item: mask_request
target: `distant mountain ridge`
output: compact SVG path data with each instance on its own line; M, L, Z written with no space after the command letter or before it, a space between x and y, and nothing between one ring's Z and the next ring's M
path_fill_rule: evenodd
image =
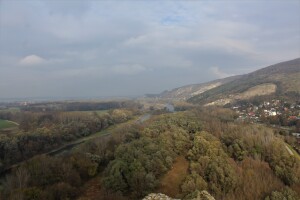
M177 88L170 91L166 91L151 97L156 97L164 99L181 100L187 100L188 102L207 105L223 105L238 100L243 100L252 98L256 96L265 96L270 95L295 98L300 98L300 58L283 62L269 66L247 74L229 77L212 81L205 83L189 85Z

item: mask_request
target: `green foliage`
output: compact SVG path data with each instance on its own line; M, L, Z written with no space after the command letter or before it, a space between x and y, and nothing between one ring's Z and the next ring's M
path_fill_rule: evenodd
M124 193L130 192L134 197L141 197L153 190L158 184L158 179L169 170L176 155L186 153L190 146L190 137L192 137L194 133L200 129L200 124L190 120L188 116L184 114L180 115L175 115L170 114L160 116L139 133L138 132L139 137L129 141L125 135L124 144L119 145L115 152L115 159L111 161L105 171L104 183L106 187L114 191L121 191Z
M280 141L275 141L270 148L270 157L268 160L276 175L287 185L291 185L295 183L299 183L300 181L300 171L299 173L300 164L296 157L289 155L289 154L286 149L284 144Z
M78 195L79 189L82 185L82 181L86 180L90 177L96 174L97 165L82 154L76 154L69 157L56 157L40 156L32 159L24 164L9 176L7 178L5 184L4 192L5 199L12 199L16 198L27 199L73 199Z
M116 109L102 115L78 112L42 113L37 113L23 112L16 114L19 118L21 131L16 134L0 137L0 162L6 167L7 167L15 163L29 158L33 156L53 149L73 140L75 140L103 130L114 124L124 122L132 118L134 112L122 109Z
M191 174L187 176L182 185L181 184L181 189L184 196L188 195L197 191L207 190L208 185L207 184L205 180L198 174L194 172L194 173Z
M233 157L235 160L242 161L247 154L247 153L248 152L243 149L244 148L244 144L242 144L242 141L238 140L234 140L232 144L230 144L228 148L228 152L230 153L231 157Z
M98 164L92 161L91 160L91 159L84 155L78 154L79 153L72 155L70 158L70 160L72 164L78 173L79 173L80 177L87 180L88 179L91 177L95 176L97 172Z
M207 183L210 191L215 195L220 196L224 193L228 193L236 187L237 181L237 176L233 168L230 164L227 159L227 155L222 148L220 141L212 135L206 132L202 132L196 134L194 138L193 145L191 149L188 153L188 157L192 162L191 168L192 172L196 173L203 177Z
M31 187L24 189L24 199L27 200L37 200L41 199L42 194L42 190L40 188L36 187Z
M49 187L48 190L50 192L45 193L42 198L45 199L74 199L78 194L78 190L74 187L69 184L64 182L60 182L60 183L55 184Z
M173 162L180 157L187 161L185 170L189 163L189 169L178 182L179 198L190 199L201 196L203 190L207 190L217 199L229 200L234 199L252 200L253 199L268 200L285 199L290 200L297 199L297 194L288 187L284 190L279 189L288 185L296 191L299 186L300 174L299 160L289 154L282 139L273 134L273 130L264 126L252 124L238 124L234 122L234 114L227 109L196 109L192 111L164 114L154 117L143 124L129 123L120 125L106 137L99 137L80 146L75 153L59 157L39 156L30 160L21 166L20 170L12 172L4 185L2 194L4 199L16 198L31 199L76 199L85 182L97 176L94 180L100 180L102 195L98 199L123 199L125 195L130 199L140 199L151 192L161 189L160 184L169 170L174 167ZM131 113L121 110L109 112L98 117L96 113L92 118L84 118L68 114L60 119L60 123L49 127L49 121L61 118L56 116L52 118L48 116L38 117L42 126L35 129L34 133L21 134L15 137L0 136L0 158L4 158L4 165L29 155L26 148L36 152L41 151L48 145L54 145L58 141L63 142L67 140L61 137L69 138L71 140L96 129L106 127L116 122L130 119Z
M103 180L103 182L106 187L115 191L121 191L123 192L127 190L128 188L128 183L126 182L125 171L127 168L126 163L123 162L118 160L113 160L115 161L110 162L107 168L109 170Z
M159 141L152 141L148 138L141 138L130 143L119 146L115 154L115 160L109 163L105 174L104 183L106 187L112 190L117 191L128 192L128 191L132 192L134 196L140 197L148 192L153 190L157 184L157 177L167 171L169 164L170 166L168 159L164 159L168 156L172 159L172 152L169 153L167 149L165 149L159 145Z
M284 188L283 190L279 191L273 191L270 195L265 198L265 200L296 200L300 199L299 195L297 195L297 193L291 189L289 188Z

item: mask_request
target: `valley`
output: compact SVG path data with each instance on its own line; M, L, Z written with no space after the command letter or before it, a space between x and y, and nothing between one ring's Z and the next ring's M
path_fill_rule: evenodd
M300 0L201 0L196 1L174 0L161 1L75 0L0 0L0 200L300 200Z
M282 71L288 76L289 70L295 75L296 66L286 70L281 70L281 64L262 69L275 78L277 82L273 82L260 71L258 77L263 77L266 81L253 77L257 72L202 84L182 87L156 96L136 98L131 100L31 102L2 103L0 113L0 169L2 174L0 192L2 198L12 199L20 197L24 199L59 199L63 197L82 200L87 199L140 199L150 195L159 196L166 195L171 198L194 199L204 195L210 198L229 200L234 199L250 200L255 199L265 200L276 194L297 199L300 193L300 145L299 141L300 121L300 103L297 97L297 80L286 83L286 78L279 78Z

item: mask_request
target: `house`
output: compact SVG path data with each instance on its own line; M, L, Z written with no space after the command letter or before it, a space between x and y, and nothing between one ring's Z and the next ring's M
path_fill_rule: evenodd
M297 120L297 116L289 116L288 120Z
M292 135L296 137L296 138L300 138L300 133L292 133Z
M248 115L251 116L255 116L255 113L253 112L249 112Z
M277 113L276 109L272 108L269 112L269 115L272 116L276 116L277 114Z
M165 110L167 110L169 112L174 112L175 110L174 106L172 104L168 103L165 105Z

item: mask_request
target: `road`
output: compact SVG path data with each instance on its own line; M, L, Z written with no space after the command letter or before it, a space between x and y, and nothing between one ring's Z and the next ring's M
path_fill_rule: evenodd
M285 144L285 148L286 148L290 155L294 156L294 154L290 148L286 145Z
M53 156L58 155L64 152L69 151L80 144L84 143L90 140L101 137L106 137L110 135L110 131L114 129L123 123L121 123L110 127L102 131L98 132L97 132L86 137L80 138L76 140L66 144L58 148L52 150L48 152L43 153L37 155L48 155ZM141 124L150 119L152 115L148 113L145 114L140 116L139 117L132 120L134 123L138 123ZM11 171L12 169L17 167L19 166L28 160L32 159L30 158L28 159L23 161L15 164L5 169L4 171L0 172L0 177ZM124 123L128 123L128 121L124 122Z
M70 151L71 150L77 146L81 144L96 138L109 136L111 131L123 123L122 123L110 127L102 131L98 132L86 137L81 138L77 140L67 144L57 149L51 151L45 154L53 156L55 155L58 155L64 152ZM147 113L143 115L138 117L139 118L132 120L136 122L134 123L141 124L150 119L152 115ZM128 123L128 120L127 122L124 123Z
M140 123L141 124L151 118L152 115L148 113L146 114L145 114L139 117L136 121L136 123Z

